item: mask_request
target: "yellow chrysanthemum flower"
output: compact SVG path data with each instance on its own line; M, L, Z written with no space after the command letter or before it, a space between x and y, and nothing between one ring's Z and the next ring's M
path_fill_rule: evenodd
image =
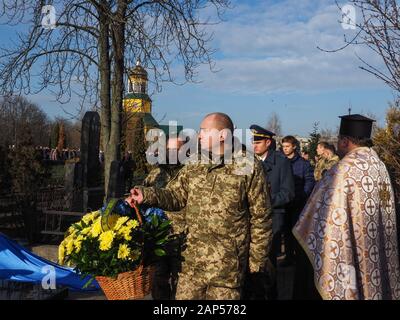
M129 257L130 253L130 248L125 244L120 244L119 246L118 255L118 259L126 260Z
M110 230L101 234L99 238L100 242L100 250L105 251L109 250L112 246L115 234L114 231Z
M83 229L80 233L81 235L86 236L86 235L90 234L90 233L92 229L92 227L87 227Z
M66 234L67 236L66 238L75 236L76 235L78 231L74 226L75 225L73 225L69 227Z
M75 228L72 224L68 229L67 232L68 235L72 234L76 229Z
M84 237L81 235L80 234L74 242L74 245L76 249L76 253L79 253L81 249L82 245L82 241L84 240Z
M71 241L73 244L76 235L75 233L73 234L68 236L63 240L62 244L63 244L65 248L68 248L68 245Z
M94 238L98 237L101 233L102 231L101 222L101 218L98 218L93 225L90 232L90 236L94 237Z
M82 242L77 241L75 242L74 243L76 253L79 253L82 247Z
M129 217L120 217L117 221L115 225L114 226L113 230L117 231L121 228L123 224L129 220Z
M58 259L60 265L61 263L61 266L64 262L65 256L65 247L63 243L62 242L59 246L58 251Z
M133 240L132 239L132 238L130 234L131 234L131 230L128 226L125 226L121 227L118 231L118 235L124 236L122 237L127 241Z
M139 226L139 222L136 220L132 219L130 220L126 223L126 224L129 229L134 229L138 227Z
M99 215L99 211L95 211L90 213L89 213L85 215L82 219L82 220L85 224L89 224L89 223L94 221Z
M66 249L67 255L69 255L73 252L74 244L74 240L72 239L68 241L66 245Z

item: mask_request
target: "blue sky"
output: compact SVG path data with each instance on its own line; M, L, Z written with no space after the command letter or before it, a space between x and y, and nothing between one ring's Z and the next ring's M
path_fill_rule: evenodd
M179 86L168 84L163 86L162 92L153 95L153 113L156 119L175 120L189 128L197 128L203 115L215 111L221 111L230 114L238 128L247 128L253 123L265 125L271 112L275 112L280 116L284 134L308 135L314 122L319 122L321 128L336 128L339 122L338 116L346 114L350 104L354 113L374 113L382 126L388 103L394 99L394 93L382 83L371 75L359 69L361 62L356 58L356 53L376 66L381 66L380 59L363 47L350 47L338 53L325 53L317 49L317 45L327 49L342 47L344 33L351 37L353 30L344 30L338 22L341 15L333 0L301 0L275 1L265 0L243 1L233 1L235 7L226 13L224 22L211 28L214 33L213 45L218 51L215 58L219 72L212 74L206 66L200 68L198 79L202 83ZM60 107L48 93L28 97L37 103L52 117L65 115ZM0 46L6 44L10 35L10 27L0 26ZM78 102L76 100L62 107L73 112Z

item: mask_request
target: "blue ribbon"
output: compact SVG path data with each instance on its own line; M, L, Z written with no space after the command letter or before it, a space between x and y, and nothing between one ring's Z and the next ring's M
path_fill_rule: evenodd
M42 258L36 255L1 233L0 234L0 279L5 280L34 283L37 284L41 284L44 277L49 274L49 266L54 268L55 274L55 284L58 286L62 286L67 287L73 291L96 291L100 289L98 283L94 280L88 288L82 289L91 277L87 277L81 280L81 275L77 274L72 268L64 267Z

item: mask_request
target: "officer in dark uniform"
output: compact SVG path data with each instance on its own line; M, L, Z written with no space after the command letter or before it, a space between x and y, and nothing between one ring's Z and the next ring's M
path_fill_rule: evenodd
M282 237L285 229L284 226L285 221L286 207L295 197L295 191L294 178L290 161L280 152L276 151L276 142L273 138L275 134L257 125L253 125L250 127L253 137L252 142L254 151L257 156L263 163L265 172L270 189L272 210L273 230L273 237L270 255L270 261L276 269L277 263L277 257L281 251ZM276 280L272 278L273 285L266 291L270 299L276 298Z

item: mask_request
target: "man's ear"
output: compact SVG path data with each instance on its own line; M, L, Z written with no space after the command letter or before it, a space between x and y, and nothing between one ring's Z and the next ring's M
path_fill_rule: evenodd
M220 129L220 136L219 134L220 140L220 142L228 141L232 138L232 134L231 134L230 130L226 129L222 129L221 131Z

